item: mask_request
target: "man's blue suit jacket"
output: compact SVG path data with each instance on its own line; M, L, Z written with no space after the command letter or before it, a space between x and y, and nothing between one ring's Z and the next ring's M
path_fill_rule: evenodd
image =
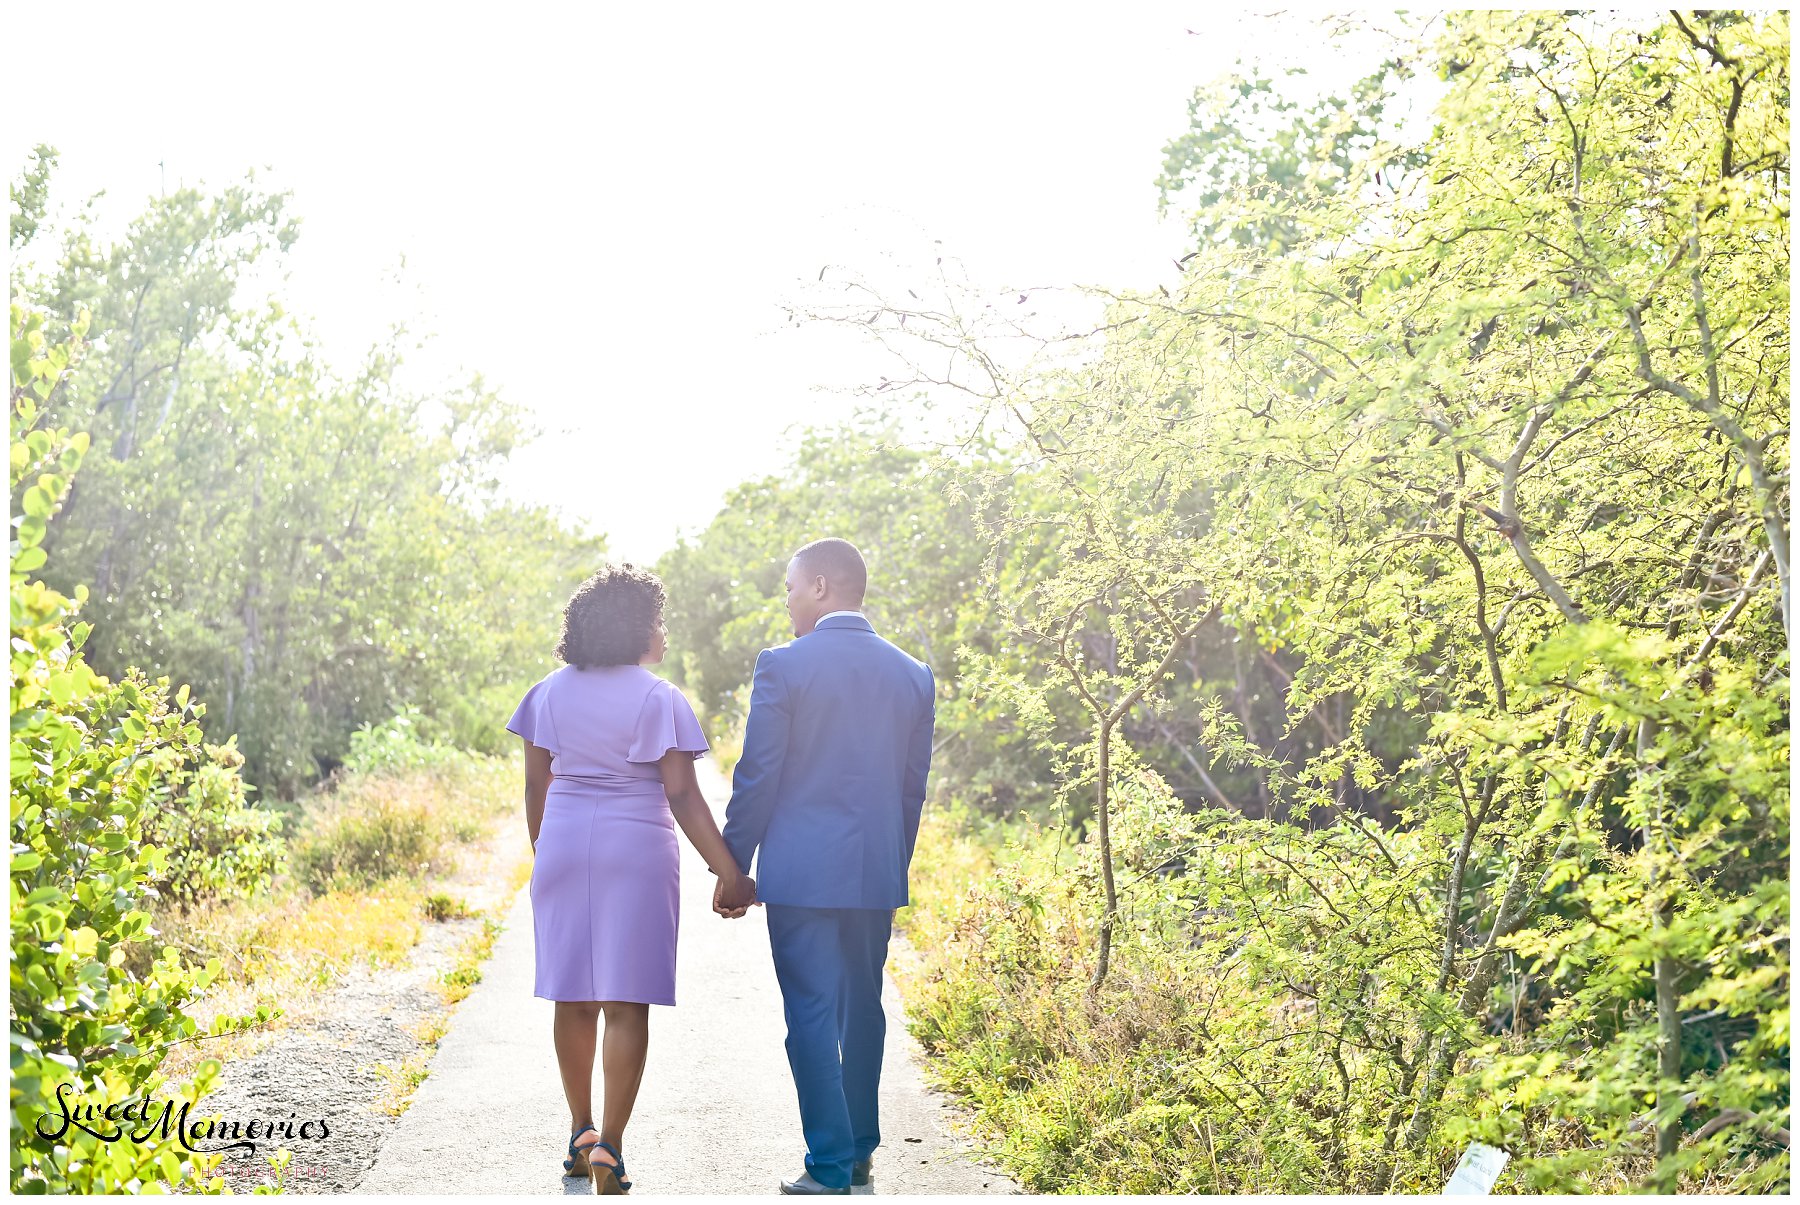
M825 617L809 635L763 651L756 662L743 751L735 769L722 837L742 870L749 872L753 853L760 849L756 875L758 899L764 903L819 908L896 908L908 905L908 871L919 826L931 756L935 711L935 684L930 668L879 636L860 614Z

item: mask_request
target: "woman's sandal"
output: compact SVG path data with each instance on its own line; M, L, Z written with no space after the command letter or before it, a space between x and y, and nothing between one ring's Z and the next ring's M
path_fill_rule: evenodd
M598 1133L591 1127L585 1127L574 1132L571 1137L568 1148L568 1157L562 1161L565 1176L573 1178L588 1178L590 1174L590 1165L589 1154L598 1141ZM575 1139L588 1132L596 1132L596 1142L577 1147Z
M596 1195L623 1195L628 1193L633 1183L625 1177L626 1170L619 1152L609 1144L601 1141L583 1150L589 1152L596 1147L613 1156L614 1162L610 1164L589 1160L589 1167Z

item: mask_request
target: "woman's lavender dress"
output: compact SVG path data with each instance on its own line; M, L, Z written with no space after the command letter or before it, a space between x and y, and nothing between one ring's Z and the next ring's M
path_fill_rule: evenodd
M639 665L582 669L564 665L530 689L506 728L552 753L553 780L548 790L530 887L535 933L537 997L566 1001L630 1001L673 1006L679 906L679 855L677 830L656 765L671 748L701 755L708 747L692 709L678 690Z

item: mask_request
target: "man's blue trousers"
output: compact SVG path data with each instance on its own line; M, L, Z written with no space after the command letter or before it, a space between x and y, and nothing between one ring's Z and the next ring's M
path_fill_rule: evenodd
M868 1158L879 1144L878 1091L886 1027L881 1001L883 972L893 919L891 909L823 909L765 904L775 970L783 997L787 1029L786 1049L796 1087L807 1151L805 1166L815 1180L831 1188L850 1185L852 1162Z

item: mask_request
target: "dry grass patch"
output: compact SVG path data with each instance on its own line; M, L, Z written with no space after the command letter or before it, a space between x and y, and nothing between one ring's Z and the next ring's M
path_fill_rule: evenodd
M267 1045L280 1029L316 1018L328 1003L330 988L354 967L403 968L429 923L502 911L531 873L530 849L509 793L519 772L515 764L497 760L395 775L357 776L340 781L302 805L303 820L294 835L294 871L256 899L220 898L183 910L169 908L155 919L162 940L200 961L218 957L223 970L202 1000L189 1007L203 1034L216 1017L252 1014L261 1006L275 1015L248 1030L173 1047L164 1068L175 1079L187 1078L208 1056L226 1061L249 1056ZM479 963L493 948L488 921L458 956L459 985L444 985L451 1004L479 979Z

